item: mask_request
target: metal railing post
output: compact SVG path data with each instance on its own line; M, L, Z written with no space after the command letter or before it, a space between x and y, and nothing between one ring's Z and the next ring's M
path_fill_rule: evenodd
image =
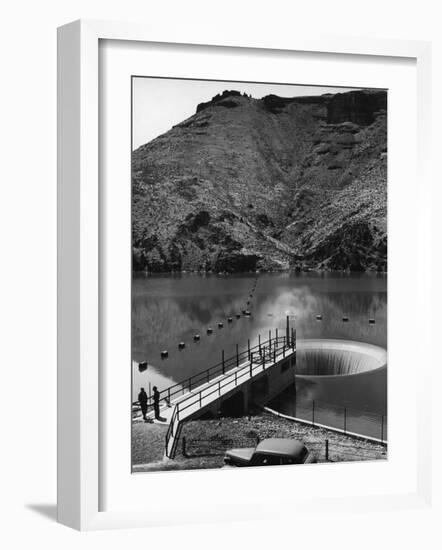
M264 345L263 350L263 370L265 370L265 354L266 348Z
M236 365L238 368L239 364L239 347L237 343L236 345Z
M199 395L199 405L201 409L202 406L202 393L200 390Z
M283 357L285 357L286 347L286 338L284 335L283 340Z
M259 333L258 337L259 343L259 352L261 355L261 337Z
M221 381L219 381L218 383L218 387L219 397L221 394Z
M325 441L325 457L328 462L329 459L329 441L327 438Z
M224 376L225 373L225 354L223 349L222 351L222 372Z
M250 345L250 339L248 339L248 358L249 362L251 358Z

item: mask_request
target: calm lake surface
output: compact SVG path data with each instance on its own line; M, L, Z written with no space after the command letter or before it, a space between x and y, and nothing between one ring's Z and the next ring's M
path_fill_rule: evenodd
M234 355L237 342L242 350L247 348L247 338L254 346L258 341L258 335L267 340L270 329L273 337L276 327L283 336L287 314L294 315L296 320L297 338L336 338L366 342L387 347L387 276L382 274L359 274L315 273L303 274L215 275L181 274L175 275L140 275L133 278L132 317L132 354L135 361L147 361L150 367L143 373L133 366L133 396L135 400L140 387L157 386L161 390L209 367L221 360L221 350L225 350L226 357ZM307 399L317 399L379 414L386 414L386 397L387 377L386 368L372 373L352 377L351 384L331 384L321 381L297 389ZM237 319L235 315L245 309L251 310L251 316ZM168 359L161 359L161 350L169 351ZM185 342L185 349L178 350L178 342ZM213 327L213 335L206 335L207 327ZM198 333L201 339L196 344L192 339ZM227 323L227 317L233 317L233 323ZM316 320L316 315L322 315L322 321ZM375 319L375 324L369 324L369 318ZM223 328L218 328L218 322L224 322ZM343 316L348 316L348 322L343 322Z

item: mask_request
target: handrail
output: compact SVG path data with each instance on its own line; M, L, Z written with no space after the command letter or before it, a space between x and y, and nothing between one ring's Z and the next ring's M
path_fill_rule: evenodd
M238 373L240 372L243 374L239 375L239 379L246 373L254 372L260 368L264 364L265 369L265 361L263 360L255 363L243 365L240 369L228 374L223 380L224 384L221 385L221 380L220 380L209 385L199 391L198 394L192 394L177 404L179 411L183 411L187 409L192 404L185 406L187 407L182 407L183 403L190 400L194 397L201 395L204 390L204 396L205 398L222 389L231 383L232 376L236 374L236 381L238 378ZM213 386L216 386L216 389L209 393L207 393L207 389ZM262 343L261 347L264 352L262 355L265 356L266 348ZM282 350L282 353L288 347L284 345L280 348L276 348Z
M166 455L172 458L176 447L176 441L174 440L169 456L169 446L170 438L176 434L175 429L174 431L176 419L179 426L179 414L197 403L202 407L202 400L213 395L217 391L221 396L221 390L228 385L232 383L232 378L234 378L236 387L239 379L247 375L252 378L254 372L259 369L265 370L266 366L265 358L267 353L269 353L270 361L268 364L273 364L277 359L281 359L281 352L284 358L286 350L290 350L295 351L295 341L291 339L288 343L285 337L281 337L267 340L250 349L259 348L259 356L262 361L253 361L253 353L248 353L249 361L242 365L238 365L236 369L232 369L232 372L225 373L224 379L212 382L205 386L196 393L188 392L191 394L175 405L166 436ZM193 401L185 406L182 404L191 400ZM273 347L265 345L273 342ZM208 393L207 392L211 387L216 387ZM278 346L279 342L282 342L282 346ZM272 357L275 360L271 361Z
M273 337L257 344L229 357L218 363L177 383L172 385L165 389L159 392L160 396L159 402L164 402L169 405L172 398L179 394L185 395L187 389L190 393L195 385L201 385L204 381L209 382L213 379L215 374L218 376L227 372L237 367L238 361L244 360L245 356L250 359L250 354L269 344L271 346L281 341L285 342L286 336ZM153 396L148 396L147 407L154 407ZM294 346L294 342L290 338L288 346ZM132 405L139 406L139 401L134 401Z

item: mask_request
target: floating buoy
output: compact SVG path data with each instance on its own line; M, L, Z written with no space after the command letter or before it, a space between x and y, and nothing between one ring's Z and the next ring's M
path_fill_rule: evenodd
M238 314L237 312L236 317L238 320L241 316L241 314L239 313Z
M138 368L139 372L143 372L147 370L148 366L148 364L146 360L145 362L141 362L138 364Z
M161 358L167 358L168 356L168 352L167 350L163 350L162 352L161 350Z
M369 320L369 324L375 324L375 319L371 318Z
M251 314L251 312L247 310L246 309L245 314L246 316L250 316Z
M250 303L250 301L247 301L246 305L249 305Z
M198 341L200 340L200 336L199 334L195 334L193 338L195 340L193 341Z
M349 318L347 317L343 317L342 320L344 322L348 322L349 320Z
M207 334L211 334L213 333L213 329L210 327L208 328L207 329Z
M218 325L219 328L222 328L223 327L223 323L221 322L219 322Z
M322 315L316 315L316 319L318 320L322 320Z
M232 317L229 317L228 320L229 324L230 323L233 321Z
M178 347L180 349L184 349L185 347L185 343L183 342L179 342Z
M267 316L272 317L273 317L273 313L268 313Z

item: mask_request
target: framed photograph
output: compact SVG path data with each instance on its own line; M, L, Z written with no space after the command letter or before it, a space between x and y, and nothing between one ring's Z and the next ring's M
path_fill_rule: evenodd
M343 513L357 503L363 510L425 505L430 496L430 436L425 423L430 406L421 389L431 364L427 345L430 272L428 206L431 189L427 179L429 46L425 43L340 38L284 38L272 45L227 36L211 45L203 37L159 36L137 25L79 20L59 29L58 89L59 127L59 319L58 521L81 530L277 516L326 508L339 500ZM415 367L419 362L423 375L416 380Z

